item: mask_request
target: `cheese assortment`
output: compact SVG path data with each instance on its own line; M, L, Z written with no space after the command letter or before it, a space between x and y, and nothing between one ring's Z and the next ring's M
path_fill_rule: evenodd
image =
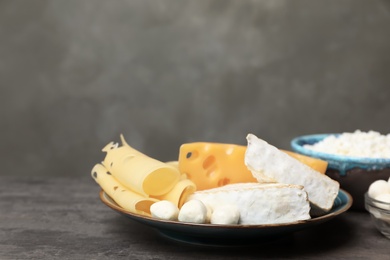
M310 219L311 205L318 206L324 211L329 211L338 191L338 184L324 175L328 162L276 148L267 144L253 135L248 135L248 146L202 142L183 144L179 150L178 161L162 162L148 156L132 148L121 135L122 146L112 142L102 149L107 153L102 163L94 165L91 175L100 186L117 204L130 212L164 220L196 223L201 224L205 223L231 225L241 224L246 225L286 223Z
M245 164L244 160L247 147L239 145L218 143L197 142L180 145L178 167L181 172L186 174L196 185L198 190L204 190L219 187L228 184L236 183L257 182L257 180ZM307 165L316 171L325 174L328 163L322 160L302 155L290 151L280 150L291 157Z

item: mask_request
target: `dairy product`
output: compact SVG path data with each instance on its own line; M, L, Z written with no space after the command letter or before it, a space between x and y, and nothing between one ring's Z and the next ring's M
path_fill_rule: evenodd
M165 200L161 200L153 204L150 208L150 210L152 217L165 220L177 220L179 212L178 208L175 204L170 201Z
M250 182L254 182L256 180L244 164L244 156L246 147L237 145L229 144L208 143L202 142L197 142L195 143L189 143L181 145L179 153L179 169L181 173L187 174L188 178L196 184L197 190L204 190L221 186L231 183Z
M210 223L213 224L220 224L227 225L238 224L240 216L240 213L238 209L235 205L220 205L222 206L218 206L214 209L210 219Z
M293 152L285 150L280 150L292 157L305 164L314 170L320 172L321 174L325 174L326 170L327 170L328 162L320 159L307 156Z
M357 130L351 133L347 132L338 135L340 136L331 135L318 142L311 145L304 145L305 148L321 152L340 155L357 157L380 158L390 158L390 134L385 135L381 135L379 132L373 131L364 132L359 130Z
M222 186L227 184L253 182L257 181L245 164L244 159L247 147L239 145L218 143L195 142L181 145L179 153L178 166L181 173L187 174L187 177L196 184L198 190L204 190ZM327 168L328 163L322 160L302 155L289 151L282 150L283 152L314 169L324 174Z
M188 222L193 223L202 224L206 223L207 217L207 208L204 203L199 200L193 199L188 201L181 207L181 208L179 212L178 219L179 221L184 222Z
M256 225L265 224L288 223L297 221L310 219L310 207L307 195L302 186L278 183L238 183L234 184L230 184L220 187L207 190L197 191L188 197L188 201L198 200L210 206L213 210L212 219L215 211L219 211L218 207L226 206L227 208L232 206L237 208L239 212L239 219L238 224ZM228 210L229 215L234 212ZM214 218L220 218L216 214ZM235 216L231 216L233 220Z
M285 153L252 134L248 134L247 138L248 144L245 156L245 163L259 182L277 182L291 184L302 185L308 194L308 197L311 203L324 211L329 211L333 205L335 199L338 194L339 188L339 183L313 169L289 156Z
M372 198L377 199L378 196L382 194L390 194L390 184L388 181L384 180L376 180L369 186L368 195Z
M142 215L150 215L150 208L152 204L159 200L143 196L130 190L125 187L113 177L111 173L107 171L107 170L104 166L100 164L96 164L92 169L91 174L93 178L108 195L120 206L126 210L135 213Z
M170 201L176 207L181 207L187 196L196 190L195 184L184 175L179 173L177 161L164 163L145 155L131 147L127 143L121 134L122 145L112 142L102 148L106 155L102 163L96 164L93 168L91 174L94 179L100 186L117 204L130 212L150 216L150 208L153 204L162 200Z
M383 203L373 203L377 206L381 208L386 210L390 210L390 193L384 193L379 195L375 198L376 200L381 202Z
M378 207L386 210L390 210L390 177L388 181L384 180L377 180L370 184L368 192L369 197L370 197L380 202L381 203L374 202L374 204Z
M107 153L102 163L122 185L131 190L145 196L152 195L157 196L162 195L170 191L180 179L180 174L177 168L169 164L161 162L142 153L129 146L121 134L122 147L114 143L110 143L102 150Z
M196 186L195 185L191 180L187 179L181 179L180 181L176 183L174 187L167 193L160 196L150 196L152 197L161 200L167 200L171 202L177 206L177 207L181 208L189 194L191 194L196 190Z

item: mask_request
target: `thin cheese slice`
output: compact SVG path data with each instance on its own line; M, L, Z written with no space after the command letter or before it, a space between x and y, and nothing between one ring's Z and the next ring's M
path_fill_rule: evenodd
M201 201L206 205L212 208L216 208L223 205L231 205L236 206L240 214L239 224L243 224L252 225L286 223L310 219L310 206L307 195L302 186L277 183L239 183L228 185L221 187L208 190L198 191L188 197L188 201L196 199Z
M180 178L180 173L177 167L159 161L145 155L129 146L121 134L122 146L120 147L112 143L108 144L103 150L107 153L105 158L102 163L106 168L121 184L127 188L145 196L151 195L156 196L162 195L170 191L179 180Z
M195 182L198 190L203 190L222 186L228 184L235 183L256 182L257 180L253 176L251 172L246 166L244 160L245 154L247 147L239 145L218 143L197 142L195 143L189 143L181 145L179 155L178 165L180 172L187 174L188 178ZM290 151L282 150L282 151L322 173L325 173L328 163L322 160L298 154ZM274 182L271 178L268 182Z
M191 194L195 192L196 188L195 184L190 180L188 179L182 179L175 185L173 189L166 194L159 196L155 197L156 199L163 200L167 200L171 202L177 206L180 210L181 207L184 203L187 197Z
M148 198L129 190L118 182L104 166L100 164L96 164L92 170L91 174L94 179L107 194L120 206L124 209L129 211L133 213L150 216L150 206L159 200L152 198Z
M170 165L174 167L179 170L179 168L178 161L169 161L165 163L169 165Z
M277 182L291 184L302 185L307 192L309 199L312 204L325 211L330 210L339 191L339 183L324 175L316 171L304 164L277 149L277 148L258 138L252 134L248 134L247 138L248 144L245 157L245 163L252 173L258 180L260 182L264 180L268 181L271 180Z

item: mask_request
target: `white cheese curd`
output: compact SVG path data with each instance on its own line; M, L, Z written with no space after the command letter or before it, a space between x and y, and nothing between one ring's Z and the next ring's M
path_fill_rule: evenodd
M199 200L190 200L183 205L179 211L178 220L182 222L188 222L202 224L206 223L207 217L207 208L204 203L203 203Z
M378 196L382 194L390 193L390 187L389 182L388 182L384 180L376 180L369 186L368 193L369 197L376 199L377 199Z
M341 134L338 136L331 135L316 143L311 145L304 145L305 148L321 152L332 154L350 156L356 157L379 158L390 158L390 134L385 135L381 135L379 132L373 131L364 132L359 130L357 130L351 133L346 132Z
M210 221L211 224L223 224L227 225L234 224L238 224L240 216L240 214L238 208L234 205L224 205L214 208L213 211Z
M162 201L155 202L155 203L151 205L150 209L152 217L165 220L177 220L179 212L179 210L177 206L171 202L166 200L162 200Z

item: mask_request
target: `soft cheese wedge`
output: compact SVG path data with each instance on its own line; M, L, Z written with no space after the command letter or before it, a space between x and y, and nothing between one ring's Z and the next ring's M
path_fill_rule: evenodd
M324 175L314 170L306 165L282 152L277 148L258 138L252 134L248 134L247 139L248 143L245 158L245 163L252 173L255 178L260 182L274 182L291 184L302 185L308 194L309 201L315 206L324 211L329 211L332 207L339 190L339 183Z
M207 190L197 191L189 196L187 200L199 200L213 209L223 205L229 205L236 206L240 212L239 224L248 225L274 224L279 223L288 223L310 219L310 204L308 200L307 195L302 186L277 183L239 183L235 184L230 184L220 187Z

